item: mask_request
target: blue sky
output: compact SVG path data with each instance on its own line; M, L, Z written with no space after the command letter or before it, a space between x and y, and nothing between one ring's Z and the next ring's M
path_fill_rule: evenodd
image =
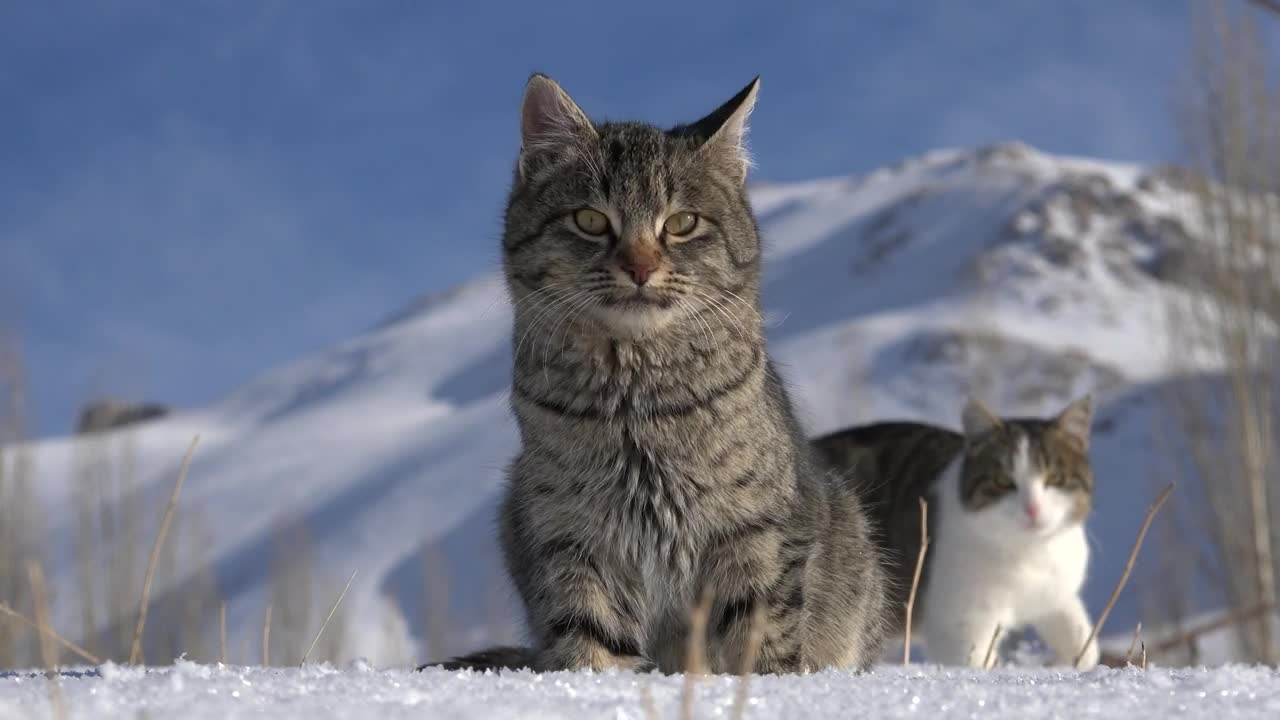
M551 73L595 117L638 118L666 124L697 118L760 73L763 81L751 135L759 179L788 180L862 172L933 148L1020 139L1049 151L1148 162L1177 159L1176 129L1169 120L1187 47L1186 5L1174 0L866 0L837 3L723 2L458 2L270 0L79 2L0 2L0 330L19 340L27 358L37 434L64 432L85 396L103 391L188 405L212 400L259 371L359 332L413 298L496 266L500 211L517 145L518 104L524 81L533 69Z

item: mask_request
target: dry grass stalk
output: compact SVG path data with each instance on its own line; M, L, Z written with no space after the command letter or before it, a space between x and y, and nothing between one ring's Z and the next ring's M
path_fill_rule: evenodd
M1141 667L1144 672L1148 669L1148 664L1147 660L1148 656L1145 642L1141 642Z
M57 652L47 633L38 633L41 658L46 670L46 676L48 680L51 704L56 718L66 718L66 708L63 701L57 667L58 663ZM31 559L27 564L27 568L31 586L34 610L38 627L48 627L48 601L43 571L39 563Z
M0 307L0 597L18 608L29 609L32 604L30 584L25 567L28 560L39 557L43 545L45 512L33 487L35 480L33 451L22 442L27 439L29 380L17 331L10 331L11 321L4 307ZM30 637L12 624L0 624L0 667L31 667L39 661L38 638Z
M1252 4L1261 9L1268 12L1280 15L1280 0L1249 0Z
M646 720L661 720L649 685L644 683L640 688L640 698L642 711Z
M1111 594L1098 620L1073 661L1073 666L1078 667L1081 660L1089 647L1096 639L1114 606L1132 571L1144 539L1156 514L1169 498L1174 490L1174 486L1171 482L1148 509L1139 533L1132 547L1120 579Z
M1201 176L1187 183L1200 232L1188 258L1196 260L1184 275L1203 291L1198 302L1173 302L1174 364L1183 363L1184 347L1201 347L1222 363L1209 382L1180 383L1177 394L1185 396L1178 412L1205 503L1200 504L1210 524L1210 538L1221 580L1214 582L1229 606L1278 602L1279 553L1272 532L1278 485L1274 482L1278 453L1276 422L1280 392L1274 325L1280 314L1280 247L1275 229L1280 223L1280 206L1275 201L1280 185L1280 77L1276 74L1269 34L1257 12L1234 0L1206 0L1192 4L1193 29L1185 126L1188 157ZM1263 615L1237 629L1242 654L1235 659L1280 664L1280 651L1271 615ZM1275 10L1276 0L1251 0L1252 9Z
M297 517L277 521L273 529L270 556L271 577L265 603L273 607L270 654L267 661L271 666L296 665L314 638L315 633L336 593L321 600L316 594L319 583L316 578L317 560L314 545L304 519ZM345 629L345 615L340 605L311 656L317 660L335 660Z
M94 665L102 664L102 659L80 646L66 639L50 627L41 625L16 611L5 603L0 603L0 613L18 621L26 625L42 635L46 635L65 649L80 657L88 663Z
M697 678L706 671L706 633L712 598L710 590L704 590L696 605L691 609L689 631L687 642L685 676L682 691L681 710L680 719L691 720L694 690Z
M756 604L753 610L749 628L739 670L739 681L736 689L734 705L730 717L734 720L740 720L744 717L749 696L749 680L759 655L763 640L765 621L764 605Z
M449 635L449 582L447 559L440 547L436 543L432 542L424 546L422 553L424 592L425 631L428 649L431 655L437 657L449 657L448 639Z
M997 624L993 632L984 658L983 669L990 669L994 664L996 649L1001 632L1003 628L1001 624Z
M1206 634L1219 629L1243 624L1249 622L1270 611L1274 610L1274 606L1266 603L1259 603L1250 607L1233 610L1219 617L1188 629L1173 636L1160 641L1153 647L1153 651L1158 654L1171 651L1189 643Z
M926 553L929 543L927 524L928 512L925 498L919 497L921 532L921 540L909 596L905 608L903 666L905 667L909 664L911 645L914 606Z
M219 662L226 665L227 659L227 645L226 622L226 605L225 601L220 604L220 626L219 631L220 649Z
M270 665L270 637L273 609L273 605L269 603L266 608L264 620L262 639L262 664L265 667Z
M300 667L304 665L319 641L321 636L336 612L358 571L353 572L325 619L307 651L303 656L300 663Z
M1125 657L1125 665L1127 666L1132 665L1132 661L1138 645L1141 639L1142 622L1137 622L1132 640Z
M142 642L148 610L150 593L159 557L171 524L185 478L194 452L199 440L199 435L195 435L184 456L179 474L162 519L155 543L152 550L145 577L138 612L138 617L129 658L129 664L136 664L142 660Z

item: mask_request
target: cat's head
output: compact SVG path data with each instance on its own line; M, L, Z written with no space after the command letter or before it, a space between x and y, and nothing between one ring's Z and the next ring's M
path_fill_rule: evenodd
M1061 530L1082 524L1092 507L1094 479L1088 451L1092 414L1092 399L1087 395L1070 404L1055 417L1045 419L1000 418L976 400L970 400L963 412L965 447L960 473L961 502L966 509L980 516L982 528L1007 541L1028 538L1049 537Z
M699 322L721 318L742 328L757 317L759 241L744 186L749 162L745 149L746 122L757 96L758 78L701 121L667 130L640 123L593 122L554 80L535 74L526 86L521 115L521 147L505 220L503 260L516 309L546 317L594 318L606 334L641 337L694 320L692 314L705 315Z

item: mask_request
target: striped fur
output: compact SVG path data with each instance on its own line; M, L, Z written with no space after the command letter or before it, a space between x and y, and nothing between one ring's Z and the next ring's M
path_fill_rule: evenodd
M920 547L920 515L918 498L924 497L935 507L934 490L943 472L964 450L964 435L944 428L913 422L885 422L844 429L815 439L813 444L820 454L861 497L876 530L896 607L903 607L908 596ZM930 536L936 534L936 508L930 523ZM930 564L926 563L920 583L927 584ZM902 618L895 615L894 628L900 630Z
M667 131L636 123L591 123L551 79L535 75L525 95L523 149L506 217L503 260L515 311L512 403L521 436L521 451L511 466L499 524L507 566L525 606L532 647L495 649L457 659L445 667L530 667L540 670L627 668L683 671L690 609L704 593L711 599L707 661L714 672L738 671L754 617L762 617L757 672L793 672L832 666L867 667L879 653L887 624L886 584L856 493L827 475L809 447L765 347L759 303L760 243L744 187L746 168L742 133L757 90L755 82L702 121ZM607 236L589 237L573 221L578 208L596 209L611 220ZM698 224L686 237L669 236L663 220L677 212L696 212ZM652 271L640 285L622 270L640 256Z

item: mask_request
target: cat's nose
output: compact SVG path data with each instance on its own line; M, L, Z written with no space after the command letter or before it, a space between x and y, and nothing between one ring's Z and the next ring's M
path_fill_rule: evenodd
M1029 503L1024 506L1027 517L1030 521L1035 522L1040 514L1041 509L1039 503Z
M647 283L648 280L657 266L657 262L629 262L623 261L622 266L623 270L628 274L636 285L641 286Z
M637 286L644 286L660 265L660 257L658 253L645 246L631 247L624 251L618 259L618 263L621 269L626 272Z

